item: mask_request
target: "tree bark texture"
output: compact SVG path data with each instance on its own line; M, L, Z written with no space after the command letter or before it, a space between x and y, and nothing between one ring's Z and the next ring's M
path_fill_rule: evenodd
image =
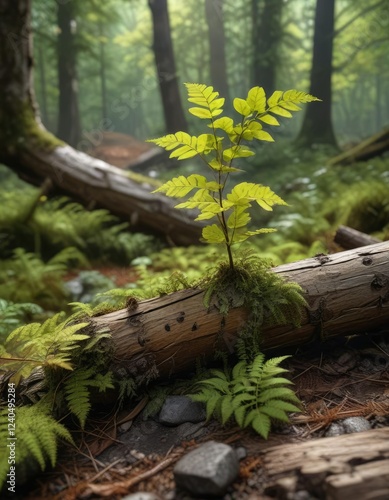
M57 19L59 31L57 41L58 67L59 107L58 130L58 137L72 146L76 146L81 137L81 128L78 97L78 84L76 68L76 56L75 37L74 33L76 28L74 11L75 1L68 2L58 2L57 13Z
M344 500L354 498L360 500L376 499L381 500L388 498L389 490L389 427L367 431L326 438L313 439L302 443L283 444L268 448L264 451L263 466L267 476L273 484L277 494L277 498L286 498L293 497L295 490L304 488L319 498L324 498L332 500Z
M314 144L325 144L336 146L336 141L332 123L332 66L335 0L317 0L316 6L312 62L310 78L310 86L309 93L323 100L313 106L307 107L302 126L298 139L298 143L302 146L310 146Z
M150 193L154 188L147 184L139 184L128 178L123 170L96 159L65 145L56 148L51 152L41 151L32 147L18 151L17 155L3 160L21 177L33 184L39 184L48 177L54 186L54 190L68 195L90 208L104 207L114 214L124 219L129 220L133 228L147 229L166 236L169 242L182 245L197 244L201 233L202 225L194 221L189 212L174 209L174 201L164 196Z
M168 10L167 0L149 0L153 23L153 48L163 108L167 133L173 133L187 130L187 124L181 102L172 40Z
M205 10L208 27L210 52L210 66L211 82L214 87L220 94L220 96L226 98L226 107L230 106L230 100L228 84L225 48L225 36L223 10L223 0L205 0Z
M275 90L276 82L276 76L279 63L279 47L282 36L282 11L284 3L283 0L265 0L262 10L259 7L259 0L252 0L253 26L252 38L253 54L253 59L252 82L253 86L259 86L263 87L269 96Z
M288 280L296 282L302 287L308 305L304 312L301 327L289 325L263 328L263 348L276 348L307 343L316 339L326 340L333 337L369 332L376 330L388 324L389 314L389 241L327 256L320 256L277 267L273 270ZM193 369L196 358L211 358L217 348L226 348L232 353L237 337L237 333L249 316L250 311L243 308L232 308L226 318L222 317L215 301L205 310L203 303L204 295L201 289L189 289L141 302L133 309L123 309L92 319L96 331L105 325L112 333L115 352L115 363L130 375L141 379L153 368L161 376L188 369Z

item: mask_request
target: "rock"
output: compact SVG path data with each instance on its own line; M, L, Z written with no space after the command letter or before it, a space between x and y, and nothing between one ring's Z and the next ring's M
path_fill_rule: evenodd
M159 422L168 426L177 426L186 422L197 423L206 420L206 412L203 404L201 403L192 401L188 396L168 396L159 414Z
M325 437L330 437L339 436L345 434L345 430L342 424L338 422L333 422L329 427L326 432L325 435Z
M344 428L346 433L348 433L363 432L371 429L371 426L369 422L366 418L362 417L350 417L343 420L342 419L342 424Z
M210 441L190 452L178 461L174 469L174 475L177 487L184 489L193 495L224 495L228 487L236 478L239 472L239 464L237 456L233 448L226 444Z
M131 494L126 496L121 499L123 500L161 500L161 497L158 496L152 493L146 492L136 492L138 493Z
M236 455L238 459L238 460L242 460L246 458L247 456L247 451L245 447L241 446L235 449L235 451Z

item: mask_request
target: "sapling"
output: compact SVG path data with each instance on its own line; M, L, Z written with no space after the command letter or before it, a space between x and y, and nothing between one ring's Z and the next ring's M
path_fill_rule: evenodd
M234 263L231 247L255 235L274 232L274 228L261 228L250 231L248 227L251 219L249 211L255 201L263 210L270 211L274 205L286 205L285 201L277 195L267 186L249 182L238 183L227 193L227 182L231 173L242 171L234 166L236 159L250 157L256 153L245 144L257 140L274 142L272 136L263 129L263 124L274 126L280 125L275 115L288 118L292 117L291 111L301 111L299 104L320 100L309 94L297 90L275 91L268 99L263 88L257 86L249 90L246 99L238 98L233 99L233 107L241 117L237 123L231 117L225 116L221 117L225 100L210 86L202 84L185 83L188 93L188 101L197 106L189 108L189 112L199 118L209 121L210 133L193 136L181 131L148 141L156 144L171 152L169 157L182 160L198 156L206 163L212 173L210 178L197 174L187 176L181 175L170 180L154 191L165 193L168 197L181 198L195 191L186 201L178 204L175 208L197 209L200 213L195 220L207 220L216 219L216 223L206 225L202 231L202 241L213 244L224 244L227 251L230 269L234 269Z

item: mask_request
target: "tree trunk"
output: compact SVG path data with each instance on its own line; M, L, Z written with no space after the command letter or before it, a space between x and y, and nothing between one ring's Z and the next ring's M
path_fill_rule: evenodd
M316 6L312 64L310 78L310 88L309 93L323 100L313 107L308 107L306 111L302 127L297 142L299 146L311 146L314 144L323 144L332 146L336 146L336 141L333 129L331 112L332 102L332 58L333 50L334 18L335 0L317 0Z
M58 137L75 147L81 138L81 129L78 98L78 84L76 70L76 53L74 37L75 26L74 5L74 1L69 2L58 2L57 17L58 26L59 30L57 42L58 66L59 106L58 131Z
M243 308L232 308L226 318L222 317L215 302L206 310L203 305L204 295L201 289L189 289L142 302L132 308L116 311L93 319L94 329L108 327L113 337L115 365L111 368L122 370L141 381L153 372L163 377L184 370L193 369L196 359L212 358L216 348L226 348L232 353L239 329L249 316L249 312ZM388 259L389 241L328 256L319 256L291 264L282 265L273 270L289 280L296 282L302 287L308 304L299 329L291 325L263 328L263 348L275 348L306 343L316 339L326 340L332 337L369 332L389 324L389 263Z
M100 39L99 42L100 54L99 52L100 58L100 68L99 68L101 88L102 115L102 119L104 122L108 119L108 115L107 111L108 109L107 102L106 69L105 46L104 35L104 31L103 27L102 22L99 22L99 35Z
M210 72L212 85L220 94L220 96L226 98L226 107L230 106L230 100L228 84L225 48L225 36L223 10L223 0L205 0L205 6L206 20L208 25L210 56Z
M157 232L166 234L170 241L180 244L196 244L201 233L201 224L195 223L186 211L180 211L173 208L174 202L164 196L150 195L151 186L138 184L130 180L123 171L65 145L46 131L37 116L32 82L32 69L33 65L30 20L30 0L15 0L11 3L6 0L0 0L0 81L0 161L14 169L20 176L37 185L49 177L56 189L82 201L87 205L104 207L144 228L150 228Z
M187 123L184 114L181 102L176 69L167 4L167 0L149 0L148 3L151 10L153 22L153 48L163 108L167 133L173 133L187 130Z
M276 75L279 63L279 46L282 34L281 17L282 19L283 0L265 0L262 11L260 11L259 4L259 0L252 0L253 23L252 42L253 40L252 85L263 87L269 96L275 89L276 83Z

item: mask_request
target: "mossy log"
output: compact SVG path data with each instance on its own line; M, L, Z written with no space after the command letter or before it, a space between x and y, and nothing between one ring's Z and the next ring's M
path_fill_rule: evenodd
M386 128L381 131L366 139L352 148L331 159L328 165L348 165L360 161L365 161L371 158L382 155L389 150L389 128Z
M341 246L344 250L351 249L361 247L381 242L380 240L360 231L354 229L347 226L340 225L336 233L334 238L334 242Z
M49 177L53 186L53 190L67 195L81 202L89 208L106 208L112 213L130 222L133 228L141 227L166 236L169 242L181 245L197 244L201 235L202 225L196 222L190 211L174 209L174 201L162 195L150 194L154 187L146 182L142 183L135 182L122 170L74 149L67 145L58 146L49 152L33 145L27 145L15 155L2 159L23 179L34 184L39 184Z
M134 308L124 309L93 318L93 326L97 330L107 326L112 333L115 361L112 368L139 379L150 375L150 370L157 370L158 376L167 376L173 373L193 368L196 358L211 358L217 348L226 348L233 351L239 330L251 313L243 307L230 309L227 318L221 315L216 300L206 309L203 304L204 292L199 289L188 289L138 303ZM276 348L307 343L316 339L326 340L332 337L358 334L375 331L388 324L389 316L389 241L327 256L322 255L274 268L274 272L284 276L287 280L296 282L302 287L308 305L303 314L302 324L299 328L289 325L263 328L263 348Z

